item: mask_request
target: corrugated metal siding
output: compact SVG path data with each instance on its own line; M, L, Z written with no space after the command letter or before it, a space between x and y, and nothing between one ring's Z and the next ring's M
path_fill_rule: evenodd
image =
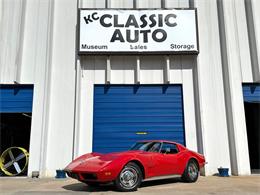
M106 153L110 152L127 150L136 140L164 139L170 140L185 144L184 131L183 106L182 93L182 85L111 85L113 86L96 85L94 90L94 119L93 142L93 151Z
M244 101L249 102L259 102L260 104L260 83L256 84L243 84L243 91Z
M33 89L33 85L0 85L0 113L8 113L27 112L32 112Z

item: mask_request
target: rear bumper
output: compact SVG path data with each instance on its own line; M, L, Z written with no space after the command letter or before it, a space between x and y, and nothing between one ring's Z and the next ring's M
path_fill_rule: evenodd
M200 170L202 168L208 163L204 161L205 162L200 162L199 165Z

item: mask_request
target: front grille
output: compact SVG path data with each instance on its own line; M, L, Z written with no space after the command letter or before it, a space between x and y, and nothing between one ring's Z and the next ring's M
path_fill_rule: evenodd
M96 174L88 173L82 173L81 175L84 179L85 180L97 180L97 178Z

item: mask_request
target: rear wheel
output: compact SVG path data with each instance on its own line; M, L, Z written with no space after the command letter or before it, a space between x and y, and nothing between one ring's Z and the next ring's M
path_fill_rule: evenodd
M198 178L199 174L199 169L198 165L196 161L192 159L192 160L189 161L184 172L182 176L182 179L183 181L191 183L192 182L196 182Z
M142 179L142 174L139 166L136 164L132 162L130 162L122 169L117 178L115 182L115 184L118 190L126 192L129 191L136 191L140 184Z

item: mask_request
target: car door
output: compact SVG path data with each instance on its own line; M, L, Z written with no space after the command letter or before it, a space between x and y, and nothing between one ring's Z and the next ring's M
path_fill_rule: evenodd
M177 147L176 144L171 143L163 142L157 161L158 162L157 173L160 173L160 175L166 175L177 174L178 172L178 164L179 152Z
M162 173L160 166L160 161L161 155L160 151L162 144L162 142L154 142L150 144L148 148L147 146L146 153L143 154L143 158L144 157L144 155L147 160L147 166L146 164L147 172L147 176L150 177L160 176Z

